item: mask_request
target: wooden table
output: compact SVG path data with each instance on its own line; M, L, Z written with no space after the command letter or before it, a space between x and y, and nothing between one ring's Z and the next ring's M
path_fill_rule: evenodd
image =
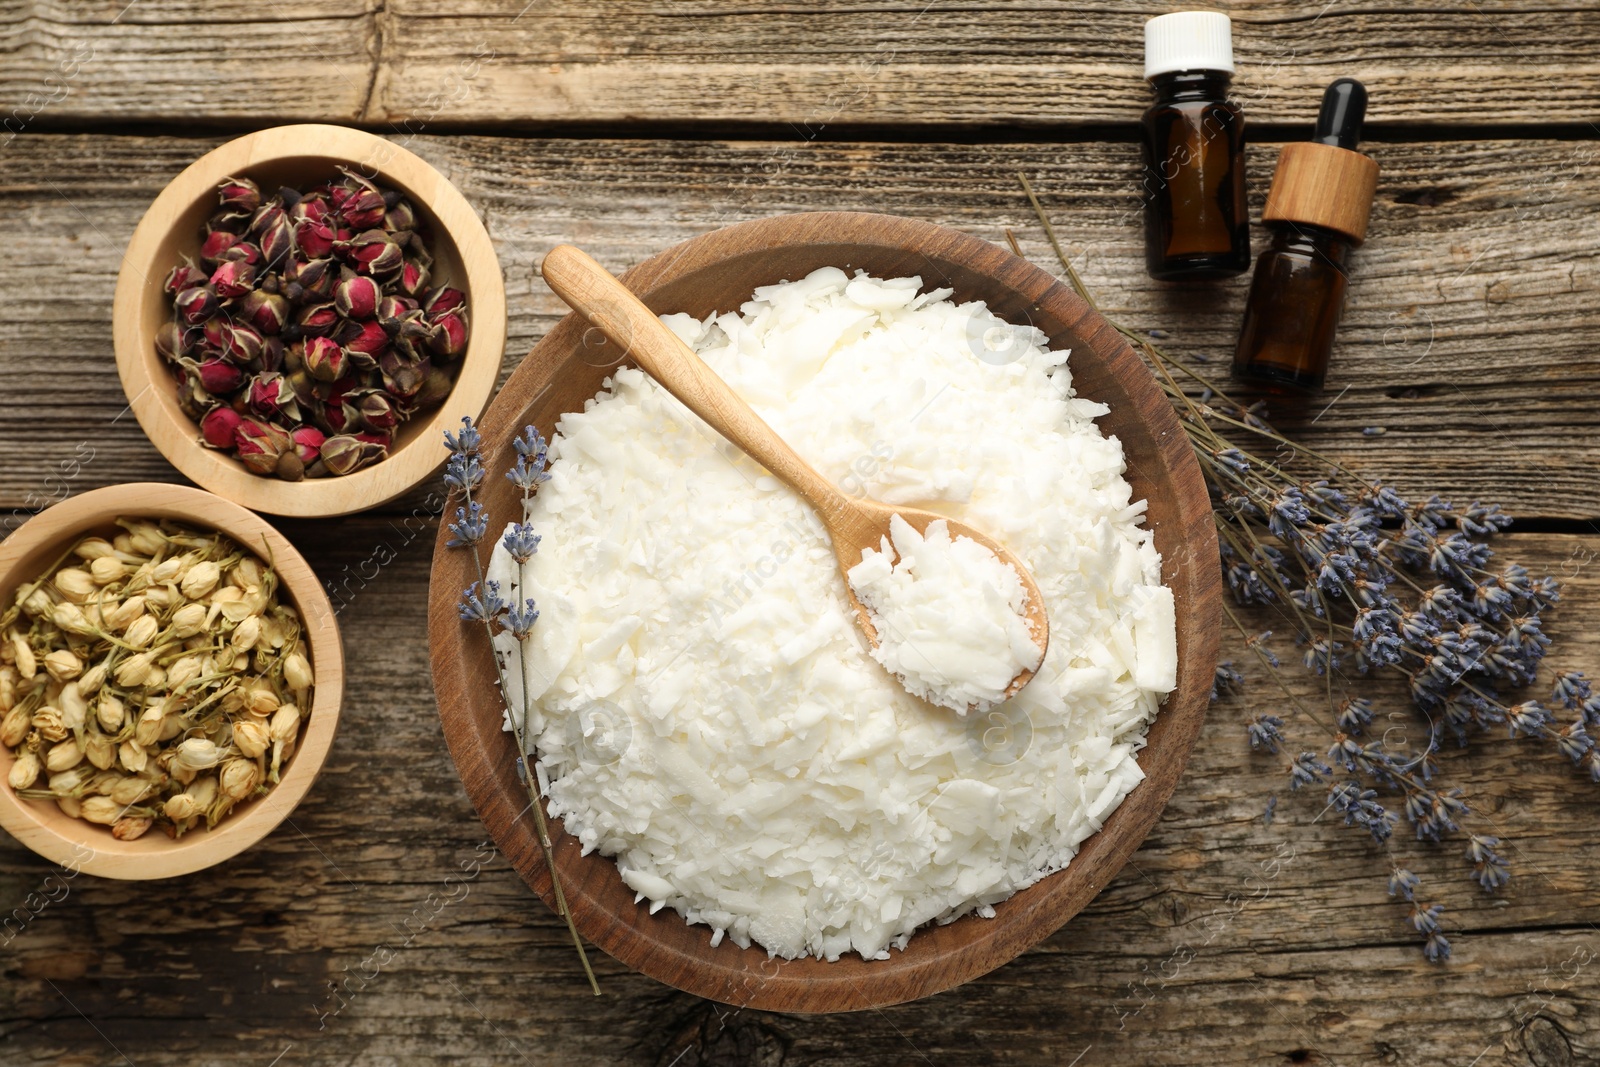
M1390 859L1285 786L1279 765L1248 750L1243 721L1283 703L1260 677L1244 698L1218 705L1169 810L1132 863L1081 917L1015 962L955 992L882 1012L815 1018L720 1009L598 960L605 998L590 997L560 926L489 847L444 750L425 667L424 600L435 522L421 495L334 523L282 523L337 594L351 669L342 731L316 791L266 843L215 871L149 886L76 878L42 896L54 869L8 840L0 843L0 1063L11 1064L573 1063L1572 1064L1599 1060L1599 789L1544 747L1497 737L1443 759L1510 844L1514 881L1492 899L1468 881L1460 843L1392 845L1446 907L1454 962L1430 966L1384 885ZM1147 102L1138 67L1144 6L912 0L645 4L562 0L209 0L0 2L0 280L0 507L19 516L94 486L139 479L177 480L126 411L112 361L109 307L120 254L145 206L181 167L232 133L306 118L357 124L401 140L444 171L482 212L505 270L512 319L506 371L564 312L534 270L551 244L571 239L617 271L674 242L736 220L827 207L918 215L998 241L1012 228L1028 257L1056 269L1016 177L1029 175L1103 306L1203 371L1220 374L1238 325L1245 281L1204 290L1158 286L1142 273L1133 123ZM1359 254L1324 411L1287 425L1305 441L1410 493L1501 502L1520 519L1500 551L1567 580L1567 599L1552 620L1560 666L1600 668L1600 477L1600 252L1600 12L1590 3L1489 2L1407 8L1366 0L1236 0L1237 93L1252 122L1251 203L1258 218L1278 143L1306 136L1324 82L1357 74L1372 91L1369 151L1383 167L1369 244Z

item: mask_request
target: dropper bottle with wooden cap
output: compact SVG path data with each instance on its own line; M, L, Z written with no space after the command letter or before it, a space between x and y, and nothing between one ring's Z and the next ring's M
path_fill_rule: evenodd
M1350 251L1364 241L1378 173L1377 162L1357 151L1367 100L1366 91L1358 80L1342 77L1326 89L1313 141L1287 145L1281 152L1263 216L1273 233L1273 242L1256 263L1233 367L1235 376L1290 390L1316 391L1322 387L1344 301L1347 283L1346 261Z

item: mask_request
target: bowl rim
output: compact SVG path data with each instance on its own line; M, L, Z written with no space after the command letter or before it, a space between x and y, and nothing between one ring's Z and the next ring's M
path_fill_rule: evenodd
M631 968L681 990L742 1008L805 1013L874 1009L929 996L973 979L1011 960L1065 924L1119 873L1164 810L1204 723L1220 638L1221 576L1209 497L1188 440L1153 375L1123 337L1081 297L1040 268L983 239L923 220L858 212L811 212L758 219L704 233L656 254L622 275L623 282L650 305L663 287L730 258L753 256L787 245L835 245L902 257L921 255L937 272L936 256L1014 293L1027 310L1049 309L1082 356L1108 363L1147 421L1157 458L1169 473L1176 495L1171 536L1182 551L1163 554L1164 583L1180 591L1180 642L1188 625L1190 636L1180 651L1178 683L1149 729L1152 740L1138 755L1145 778L1080 847L1069 865L996 905L994 920L969 914L947 925L921 928L905 952L870 963L848 954L835 963L765 960L762 949L740 950L727 941L711 949L709 926L688 924L668 908L660 913L698 933L691 946L669 943L649 932L647 908L614 905L615 860L584 851L558 818L548 820L567 902L581 935ZM469 639L454 606L471 566L445 544L450 533L440 525L430 580L429 628L434 685L445 737L467 792L494 841L538 896L555 907L549 873L526 818L526 795L518 780L515 744L474 702L468 670L493 668L476 627ZM544 394L537 386L568 360L587 324L573 313L546 334L516 369L483 420L486 477L494 479L511 463L509 440ZM729 296L734 308L749 297L744 291Z
M145 212L126 247L113 298L112 325L117 366L124 393L144 433L168 461L193 482L219 496L259 512L303 518L331 517L365 510L398 497L430 477L441 461L428 443L464 415L479 416L493 392L503 360L507 325L505 287L499 260L483 222L459 190L437 169L402 145L356 128L309 123L272 127L230 140L195 160L167 184ZM264 165L299 160L357 167L405 190L437 220L456 248L466 278L456 283L468 292L472 319L467 348L459 360L455 383L445 400L413 424L408 444L376 464L346 476L290 482L249 473L234 457L198 444L198 426L177 407L166 369L145 329L143 299L148 286L158 286L170 265L158 262L162 242L179 218L223 179Z
M318 778L336 733L344 686L343 650L335 615L322 584L292 543L261 517L228 500L193 487L163 483L126 483L92 490L64 500L30 518L0 544L0 598L8 608L13 589L31 577L15 573L23 560L49 546L62 545L88 529L119 517L167 518L224 533L259 556L270 558L284 588L300 613L313 668L315 689L300 744L275 787L211 829L186 834L166 847L151 849L148 836L129 842L118 841L104 828L68 818L46 802L18 798L8 783L0 782L0 826L35 853L71 871L124 880L147 880L189 874L222 862L253 846L288 818ZM84 827L82 836L68 837L59 827L63 820ZM0 754L0 769L9 768L11 757Z

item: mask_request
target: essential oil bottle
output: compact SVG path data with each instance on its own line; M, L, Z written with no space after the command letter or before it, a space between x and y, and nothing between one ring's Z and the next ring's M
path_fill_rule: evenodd
M1379 169L1375 161L1354 149L1359 142L1368 97L1363 85L1354 79L1341 77L1326 89L1313 141L1287 145L1280 154L1263 216L1274 237L1256 263L1233 365L1234 376L1289 390L1313 392L1322 388L1346 294L1348 253L1365 239Z
M1195 11L1160 15L1145 23L1145 77L1155 90L1156 102L1142 117L1143 185L1147 273L1162 281L1237 276L1249 268L1250 252L1244 162L1244 117L1238 105L1227 98L1233 70L1230 18L1223 13Z

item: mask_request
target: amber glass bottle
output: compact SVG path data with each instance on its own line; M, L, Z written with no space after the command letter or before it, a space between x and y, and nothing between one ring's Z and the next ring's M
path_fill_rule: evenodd
M1142 191L1144 206L1147 270L1155 279L1174 280L1232 276L1249 269L1250 253L1244 166L1244 119L1239 106L1227 98L1232 72L1231 23L1226 15L1210 12L1180 12L1153 18L1146 23L1146 73L1157 99L1141 120L1143 159Z
M1322 388L1346 294L1348 255L1365 238L1378 169L1375 161L1357 151L1367 94L1359 82L1348 78L1335 81L1326 91L1313 141L1289 145L1282 150L1263 218L1273 232L1273 242L1256 263L1233 366L1235 376L1290 390L1313 391Z

